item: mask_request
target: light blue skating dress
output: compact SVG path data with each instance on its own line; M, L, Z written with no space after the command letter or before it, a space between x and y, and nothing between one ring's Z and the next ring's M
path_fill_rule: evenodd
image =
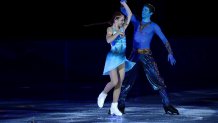
M125 53L126 49L126 37L124 36L120 36L120 35L112 42L111 43L111 49L108 53L106 58L105 67L104 65L103 75L109 75L109 72L125 62L125 72L129 71L135 64L135 63L130 61L126 59ZM113 36L116 32L113 28ZM123 31L123 28L121 28L120 31Z

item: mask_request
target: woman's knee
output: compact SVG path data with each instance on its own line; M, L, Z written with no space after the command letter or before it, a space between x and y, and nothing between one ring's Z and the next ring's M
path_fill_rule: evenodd
M115 80L111 81L114 87L118 85L119 81L118 80Z
M117 88L121 88L122 84L122 82L118 81L118 82L115 87Z

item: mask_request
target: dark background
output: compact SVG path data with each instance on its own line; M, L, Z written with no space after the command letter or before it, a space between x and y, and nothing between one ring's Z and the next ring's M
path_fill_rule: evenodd
M106 83L110 80L108 76L103 76L102 74L106 55L110 48L105 39L106 29L109 25L105 24L86 27L86 25L105 22L109 20L114 12L119 10L120 4L118 0L102 0L74 1L68 2L62 1L54 2L9 2L1 3L0 20L1 18L0 29L0 98L4 99L17 98L29 98L85 100L91 99L95 100L97 96L103 89ZM174 52L177 63L173 68L167 61L167 53L165 48L160 39L155 36L151 45L154 57L158 65L160 72L166 83L169 92L177 92L186 90L218 88L218 76L217 72L218 64L217 56L218 37L217 32L218 26L217 11L217 7L214 1L199 1L177 0L128 0L128 3L134 14L139 17L143 3L148 2L153 4L156 8L156 13L152 16L152 20L159 24L170 43ZM131 92L130 97L150 94L154 93L142 73ZM129 25L127 32L128 47L126 55L128 57L131 50L133 33L133 26Z

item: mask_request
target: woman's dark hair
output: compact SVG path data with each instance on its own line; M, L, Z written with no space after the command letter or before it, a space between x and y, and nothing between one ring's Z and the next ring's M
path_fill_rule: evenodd
M109 22L110 25L112 25L115 19L116 20L118 19L122 16L124 15L120 12L115 12L112 17L110 21Z

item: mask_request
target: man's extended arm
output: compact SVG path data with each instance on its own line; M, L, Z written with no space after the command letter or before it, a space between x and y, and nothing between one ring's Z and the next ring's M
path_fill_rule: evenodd
M134 27L137 27L135 26L139 24L139 22L133 13L130 21L133 23ZM122 6L121 5L120 9L122 13L126 16L127 16L127 13L124 7Z
M169 42L163 33L160 28L157 24L154 25L155 33L157 34L164 44L168 52L168 61L172 64L170 65L174 65L176 62L176 61L173 55L173 51L172 50Z

